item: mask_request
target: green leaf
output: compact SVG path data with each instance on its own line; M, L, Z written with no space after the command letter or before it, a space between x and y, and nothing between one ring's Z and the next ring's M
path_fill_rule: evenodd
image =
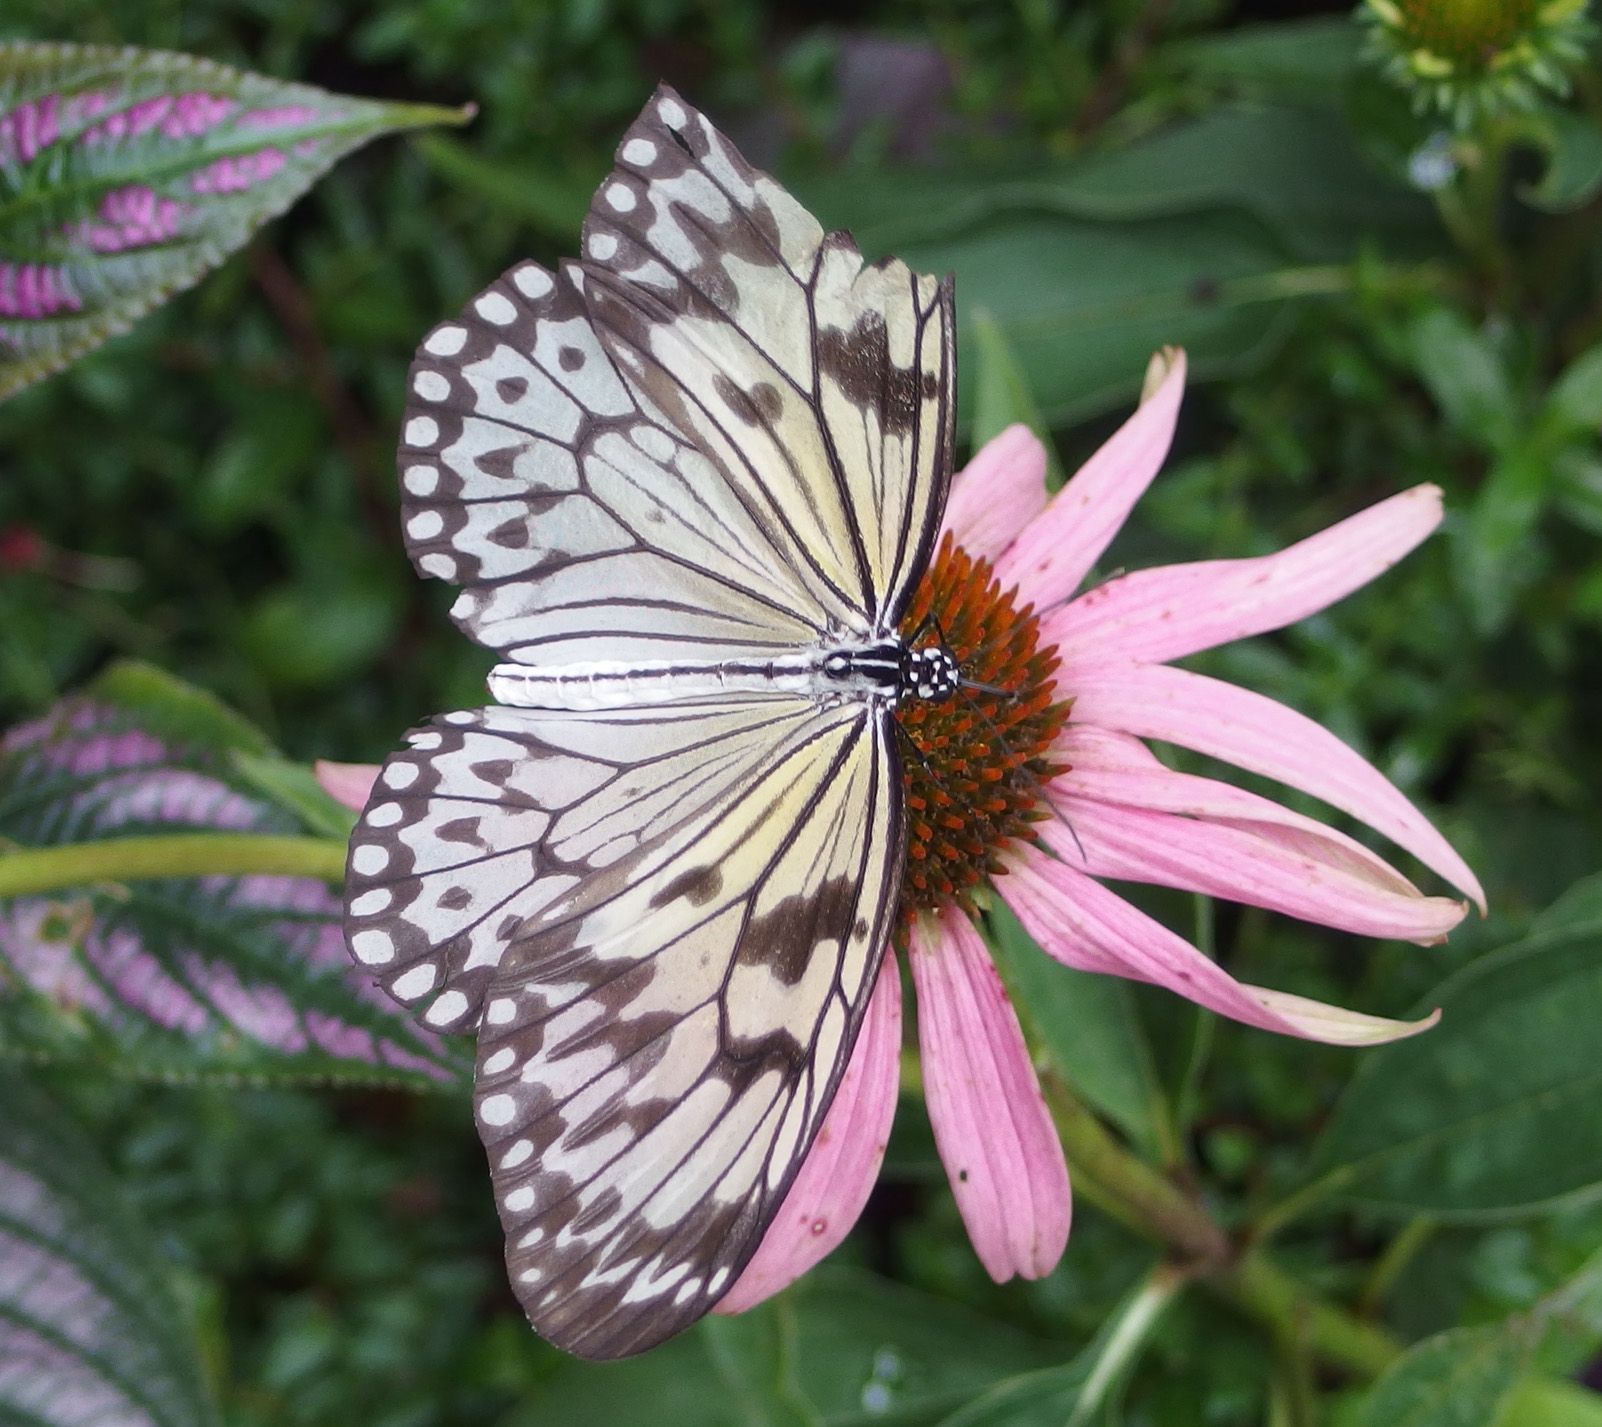
M1602 342L1589 348L1571 361L1553 385L1545 402L1545 413L1564 435L1583 435L1594 437L1602 430Z
M348 960L336 893L312 877L256 876L156 876L115 884L89 877L63 894L18 896L0 903L0 1050L7 1054L67 1060L127 1075L312 1080L427 1086L462 1079L466 1067L459 1052L413 1024ZM0 841L24 849L99 850L119 839L180 846L197 833L281 835L296 830L290 817L261 797L241 766L261 774L269 760L236 747L219 747L212 719L169 719L159 737L141 715L149 711L191 713L180 684L149 679L142 686L175 696L168 704L136 703L135 711L85 698L68 700L46 718L13 730L0 743ZM199 729L200 739L188 742L171 731L182 723Z
M1192 78L1229 86L1234 91L1306 104L1310 99L1336 101L1355 66L1360 40L1357 28L1345 16L1265 24L1246 24L1170 46L1167 54Z
M759 1311L730 1317L710 1316L705 1320L703 1335L709 1355L742 1421L757 1427L819 1427L823 1419L803 1395L795 1380L796 1326L792 1305L782 1297Z
M1012 424L1025 424L1041 439L1047 454L1047 486L1052 489L1059 488L1065 478L1047 427L1030 390L1028 377L1009 349L1004 332L985 309L979 308L971 314L973 341L978 367L971 438L974 451Z
M1587 204L1602 188L1602 127L1588 115L1554 107L1542 113L1539 134L1546 150L1547 165L1539 181L1520 189L1520 197L1531 206L1553 213L1570 212Z
M270 752L270 742L261 730L210 693L143 661L123 660L112 664L85 688L85 697L123 711L149 733L216 752L261 756Z
M1602 1427L1602 1396L1572 1383L1539 1377L1529 1377L1516 1387L1494 1427Z
M12 1067L0 1067L0 1210L0 1317L0 1419L8 1423L87 1427L112 1421L132 1427L203 1427L218 1421L202 1372L195 1338L153 1247L150 1233L134 1216L92 1148L59 1109Z
M1371 1390L1362 1422L1365 1427L1491 1427L1523 1372L1532 1347L1529 1333L1520 1326L1500 1325L1450 1330L1415 1346L1388 1371Z
M1450 422L1463 435L1494 451L1504 448L1519 425L1515 399L1500 357L1484 333L1470 325L1460 313L1446 307L1433 307L1415 323L1411 332L1415 369Z
M1146 1032L1137 1012L1130 985L1119 978L1072 970L1043 952L999 898L989 916L994 935L996 961L1032 1042L1044 1049L1051 1062L1082 1098L1110 1119L1149 1155L1160 1155L1168 1107Z
M1523 941L1480 959L1444 983L1428 1002L1442 1007L1442 1023L1427 1035L1381 1048L1366 1055L1314 1152L1314 1167L1359 1201L1385 1210L1467 1220L1528 1210L1602 1185L1602 1120L1596 1113L1602 1073L1602 875L1575 888Z
M1109 222L1018 210L996 213L959 235L903 245L901 255L917 270L957 274L962 362L973 361L974 313L982 311L999 326L1039 401L1044 420L1055 427L1134 400L1152 353L1167 343L1187 348L1193 373L1204 376L1240 371L1264 360L1280 339L1290 302L1304 293L1283 249L1268 229L1246 214L1217 212L1186 217ZM972 388L959 388L959 418L966 428L973 421Z
M1536 538L1538 526L1553 496L1554 466L1547 454L1522 441L1500 454L1463 520L1451 529L1452 548L1459 590L1472 615L1477 632L1488 638L1502 631L1524 594L1546 571L1546 555Z
M165 51L18 42L0 45L0 159L0 399L55 371L129 325L172 293L191 285L292 202L341 157L379 134L430 124L464 122L470 112L346 98Z
M246 783L295 816L308 832L347 840L356 821L356 813L341 804L324 791L311 768L290 761L276 754L260 755L237 752L231 758L231 766Z

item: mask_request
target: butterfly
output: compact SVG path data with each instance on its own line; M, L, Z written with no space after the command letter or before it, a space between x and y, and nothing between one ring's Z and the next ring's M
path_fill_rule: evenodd
M950 651L899 631L939 531L953 458L954 288L892 259L867 265L848 234L830 232L671 89L660 88L625 135L582 227L582 257L551 272L529 261L514 267L423 340L411 370L399 458L404 539L417 570L460 587L452 619L502 658L488 677L490 705L434 719L386 762L350 841L345 928L354 960L430 1028L477 1033L474 1110L490 1164L512 1285L538 1333L582 1357L611 1358L648 1349L702 1316L735 1281L782 1202L839 1085L896 919L907 835L897 709L905 699L948 699L962 681Z

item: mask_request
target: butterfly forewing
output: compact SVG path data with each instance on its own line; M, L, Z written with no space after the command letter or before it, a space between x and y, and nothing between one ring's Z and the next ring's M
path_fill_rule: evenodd
M706 119L664 88L640 115L618 148L616 168L599 190L584 228L584 291L599 326L612 334L623 370L705 446L725 451L791 520L804 549L832 552L848 596L878 629L895 625L928 558L944 507L954 407L954 327L950 286L893 260L867 266L848 234L829 233L770 177L752 168Z
M632 706L595 711L493 707L436 719L386 764L351 842L346 924L354 957L430 1026L478 1033L476 1108L503 1220L513 1285L538 1330L589 1357L645 1349L704 1313L730 1286L770 1223L840 1082L894 918L904 860L903 797L891 702L862 692L728 692L691 703L651 694L660 661L761 662L890 636L929 558L949 479L953 376L951 288L893 261L868 266L671 91L660 90L625 137L585 225L581 260L553 274L531 263L513 269L425 339L412 370L400 457L405 541L419 570L462 587L452 615L475 639L529 666L624 670Z

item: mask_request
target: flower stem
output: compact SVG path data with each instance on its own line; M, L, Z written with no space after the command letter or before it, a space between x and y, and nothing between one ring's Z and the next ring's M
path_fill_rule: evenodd
M1203 1207L1147 1163L1121 1145L1088 1108L1075 1098L1059 1075L1048 1068L1041 1076L1041 1084L1081 1195L1114 1218L1139 1233L1167 1244L1183 1261L1203 1267L1222 1266L1234 1255L1231 1241Z
M19 848L0 854L0 897L36 895L99 882L118 882L167 877L273 875L305 876L336 883L343 877L346 849L343 840L310 837L204 833L120 838L42 848Z
M1262 1325L1281 1342L1297 1342L1322 1363L1366 1380L1375 1377L1401 1355L1402 1345L1384 1330L1321 1298L1278 1265L1259 1246L1242 1252L1204 1206L1120 1143L1072 1093L1058 1074L1048 1068L1041 1074L1042 1085L1081 1197L1143 1236L1167 1245L1182 1267L1192 1268L1198 1282Z
M1310 1353L1324 1363L1366 1380L1379 1376L1403 1354L1403 1345L1383 1328L1365 1322L1321 1298L1258 1249L1243 1255L1235 1265L1202 1281L1209 1287L1274 1332L1297 1335Z

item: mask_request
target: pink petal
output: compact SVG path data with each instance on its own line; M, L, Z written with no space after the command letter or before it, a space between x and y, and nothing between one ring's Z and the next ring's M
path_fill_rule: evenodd
M1273 829L1234 826L1140 808L1102 803L1068 794L1074 778L1071 772L1059 782L1053 800L1063 819L1040 824L1039 834L1063 860L1093 876L1153 883L1268 908L1307 921L1369 936L1403 939L1426 944L1437 942L1463 918L1465 905L1448 898L1424 897L1415 890L1397 891L1351 865L1345 857L1326 858L1322 847L1306 837L1277 838Z
M1027 426L1015 424L1002 431L981 448L954 480L942 525L968 553L994 561L1047 504L1045 481L1047 452Z
M326 793L346 807L359 812L364 809L380 770L380 765L349 764L317 759L313 767L316 779Z
M1015 1015L983 941L963 913L916 920L911 933L911 965L919 1001L918 1023L926 1098L937 1147L947 1171L961 1216L980 1260L992 1278L1001 1283L1016 1274L1036 1279L1054 1268L1066 1244L1072 1210L1067 1167Z
M744 1312L790 1284L839 1245L861 1214L882 1164L898 1096L901 1041L901 984L894 954L886 954L851 1059L810 1151L756 1252L714 1311L728 1314Z
M1052 956L1077 969L1107 973L1164 986L1216 1012L1251 1025L1281 1033L1341 1045L1377 1044L1415 1034L1436 1023L1438 1012L1416 1022L1387 1020L1238 982L1191 945L1088 876L1034 848L1024 847L1013 856L1008 875L997 880L997 888L1037 943Z
M1172 743L1269 777L1321 799L1369 824L1464 892L1485 913L1485 898L1477 878L1446 841L1390 781L1351 748L1310 719L1266 697L1196 673L1162 666L1104 664L1072 670L1073 719Z
M1066 659L1164 662L1299 621L1369 583L1411 551L1439 525L1443 509L1441 488L1423 484L1384 501L1274 555L1253 559L1208 561L1134 572L1093 588L1042 621L1043 641L1056 644Z
M1075 796L1116 805L1178 814L1244 830L1343 870L1382 889L1412 897L1420 895L1412 883L1373 852L1342 833L1258 795L1215 780L1179 773L1164 766L1138 739L1097 728L1070 724L1058 738L1054 751L1072 766L1061 787Z
M1054 605L1070 597L1100 557L1164 461L1173 436L1186 370L1184 353L1167 348L1154 359L1147 381L1160 374L1160 382L1138 409L1066 484L1040 516L1031 522L997 562L996 570L1003 587L1017 584L1024 599L1039 608Z

